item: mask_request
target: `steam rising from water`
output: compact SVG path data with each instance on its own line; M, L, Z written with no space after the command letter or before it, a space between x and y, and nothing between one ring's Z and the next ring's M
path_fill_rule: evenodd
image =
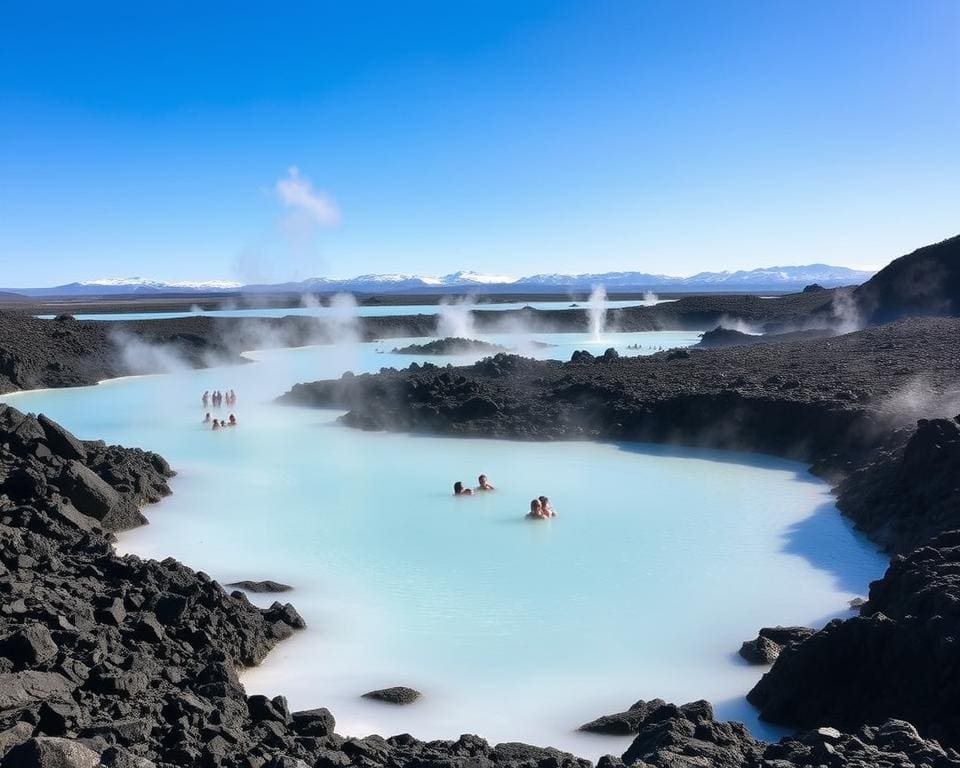
M330 299L331 321L331 335L334 343L355 343L361 341L361 333L356 300L352 294L346 293L338 293Z
M659 300L657 294L650 290L649 290L644 293L643 298L644 303L647 303L652 305L656 304Z
M176 373L193 368L172 346L163 344L150 344L131 334L120 331L113 331L111 335L111 339L121 354L125 370L134 375L162 373Z
M322 305L316 295L309 293L304 293L301 297L300 305L304 308L311 309L319 309Z
M474 305L474 297L468 296L458 300L444 300L439 304L438 333L439 337L475 338L476 330L472 312Z
M589 321L590 331L593 341L599 341L604 330L605 326L607 309L606 305L607 293L603 285L594 286L588 301L589 310Z

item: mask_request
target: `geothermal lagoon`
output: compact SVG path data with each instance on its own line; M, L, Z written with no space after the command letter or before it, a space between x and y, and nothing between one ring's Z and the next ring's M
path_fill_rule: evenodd
M45 413L83 437L157 450L178 470L171 498L145 510L152 524L120 536L119 549L146 557L173 556L221 581L272 579L295 586L286 595L249 596L259 604L293 601L309 628L279 645L261 666L242 675L248 693L285 694L292 709L327 706L345 735L411 733L420 738L455 738L463 732L478 733L490 740L549 744L589 758L622 751L631 740L578 733L575 727L602 714L623 710L638 699L710 699L720 718L741 719L760 737L781 733L758 721L743 697L765 669L743 663L735 651L763 625L820 624L839 614L884 571L885 560L838 515L827 487L799 464L760 456L636 444L532 443L359 432L337 424L338 412L278 406L271 401L295 383L425 361L389 350L426 339L391 339L383 342L250 352L247 365L121 379L86 388L21 393L4 398L22 410ZM544 358L568 359L574 349L640 354L695 343L697 333L539 334L534 340L554 345L538 349L515 337L479 337ZM202 423L202 391L235 389L240 427L214 432ZM418 688L425 698L406 708L362 700L360 693L396 684ZM548 522L525 522L528 501L547 494L560 516ZM482 471L499 490L472 498L451 497L454 480L473 486ZM436 364L472 362L469 357L428 359Z

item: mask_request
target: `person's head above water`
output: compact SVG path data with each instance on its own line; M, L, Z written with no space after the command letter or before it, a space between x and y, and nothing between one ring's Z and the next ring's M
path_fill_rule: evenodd
M539 502L540 500L541 506L545 507L549 505L549 501L548 497L540 495L538 498Z
M542 509L542 505L540 499L533 499L530 503L530 513L533 515L539 514Z
M493 490L493 486L489 482L485 474L481 474L478 478L479 490Z
M473 492L472 489L464 487L462 481L456 481L454 484L454 496L467 495L472 495Z

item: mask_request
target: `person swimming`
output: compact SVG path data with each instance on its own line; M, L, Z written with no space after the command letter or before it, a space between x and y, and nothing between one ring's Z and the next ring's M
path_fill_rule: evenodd
M237 421L235 415L231 413L229 417L228 426L235 426L237 425Z
M214 430L219 430L220 426L219 422L217 419L213 419L211 429Z
M478 482L479 484L477 488L478 491L492 491L496 488L490 484L485 474L481 474L478 478Z
M550 505L548 497L544 496L540 496L538 499L541 505L541 510L544 517L555 517L556 513Z
M533 499L530 503L530 510L526 517L528 519L545 519L550 516L544 514L541 503L539 499Z
M456 496L473 495L473 490L469 488L465 488L460 480L454 483L454 495Z
M211 415L208 411L203 419L203 423L210 423L211 419Z

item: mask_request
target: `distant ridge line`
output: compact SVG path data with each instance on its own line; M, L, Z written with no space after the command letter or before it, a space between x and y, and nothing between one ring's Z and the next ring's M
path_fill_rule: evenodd
M142 278L102 278L43 288L0 288L0 292L8 292L30 297L51 296L84 296L237 293L331 293L335 292L380 293L430 293L457 290L462 292L539 293L589 290L596 285L603 285L609 290L624 292L655 291L792 291L814 283L827 287L858 285L873 277L874 272L824 264L813 264L802 266L779 266L737 271L702 272L687 278L633 271L574 274L538 274L519 278L468 271L461 271L438 277L403 274L370 274L349 278L309 278L304 280L276 283L244 284L231 281L161 281Z

